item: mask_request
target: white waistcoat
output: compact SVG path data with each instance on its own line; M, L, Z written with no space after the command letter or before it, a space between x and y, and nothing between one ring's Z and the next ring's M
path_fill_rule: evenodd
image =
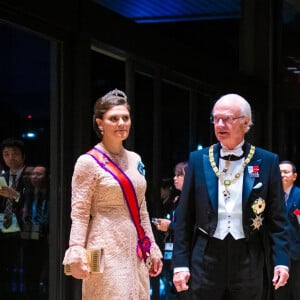
M243 179L243 170L241 173L239 179L232 183L227 188L230 194L230 198L226 201L223 192L225 189L224 184L221 182L225 179L233 180L235 174L241 170L242 163L244 162L244 157L240 160L236 161L231 161L228 170L225 172L222 171L225 169L225 161L220 158L219 167L220 172L223 172L219 179L218 188L218 222L214 237L222 240L230 233L234 239L240 239L245 237L242 224L242 201Z

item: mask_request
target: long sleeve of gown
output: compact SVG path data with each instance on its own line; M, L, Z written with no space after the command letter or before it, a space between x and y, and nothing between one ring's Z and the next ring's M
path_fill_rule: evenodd
M65 254L63 264L68 264L81 261L86 262L86 255L85 248L88 225L89 226L92 197L94 190L95 173L92 171L94 167L93 163L89 157L85 156L81 156L76 162L72 179L72 189L71 212L72 223L69 242L69 247Z
M150 221L149 214L147 208L146 202L144 199L141 204L140 211L141 224L145 232L146 236L147 236L150 238L151 242L151 247L150 252L152 257L158 258L162 258L162 254L157 244L156 244L152 229Z

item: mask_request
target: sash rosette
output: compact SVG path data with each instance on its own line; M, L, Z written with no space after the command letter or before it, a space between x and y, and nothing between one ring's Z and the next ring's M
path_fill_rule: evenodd
M137 254L140 259L144 259L145 263L150 254L151 242L148 236L146 236L138 240L138 243L136 249Z

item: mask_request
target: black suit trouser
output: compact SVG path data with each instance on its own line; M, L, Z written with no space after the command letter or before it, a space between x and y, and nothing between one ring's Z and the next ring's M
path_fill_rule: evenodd
M249 242L245 239L235 240L230 234L223 240L199 235L196 239L193 251L191 262L190 294L190 299L225 300L261 300L262 287L263 283L263 276L264 256L263 249L260 243Z

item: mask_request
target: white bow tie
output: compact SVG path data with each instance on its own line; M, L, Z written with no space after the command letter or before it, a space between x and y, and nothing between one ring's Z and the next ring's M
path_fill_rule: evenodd
M231 150L226 149L222 148L221 147L220 153L221 157L227 156L230 155L234 155L238 157L242 156L243 155L243 151L241 147L239 147L239 148Z

